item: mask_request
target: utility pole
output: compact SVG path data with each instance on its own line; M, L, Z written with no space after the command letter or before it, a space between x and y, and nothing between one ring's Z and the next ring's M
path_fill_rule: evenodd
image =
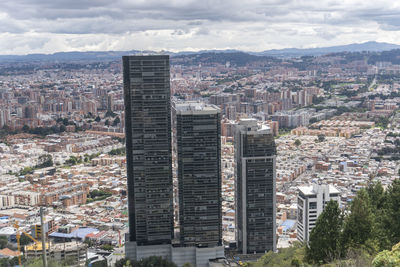
M40 214L41 226L41 230L42 248L43 266L43 267L47 267L48 266L47 263L46 245L45 234L44 224L43 213L43 207L40 207Z

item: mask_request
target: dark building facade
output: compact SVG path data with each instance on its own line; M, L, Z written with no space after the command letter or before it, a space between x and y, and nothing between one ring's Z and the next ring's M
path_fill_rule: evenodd
M134 242L139 246L146 245L170 244L173 237L173 202L171 140L171 120L169 55L154 55L152 56L123 56L123 65L124 96L125 104L125 121L127 164L128 186L129 228L129 241Z
M180 242L184 246L211 247L222 246L221 176L220 109L213 105L208 105L196 102L187 102L175 105L176 123L176 137L178 169Z
M256 119L244 119L239 122L236 130L235 141L236 178L235 183L236 223L237 231L236 238L239 251L244 254L251 253L263 253L270 250L276 251L276 199L275 195L276 187L276 148L273 136L270 129L265 126L258 126Z

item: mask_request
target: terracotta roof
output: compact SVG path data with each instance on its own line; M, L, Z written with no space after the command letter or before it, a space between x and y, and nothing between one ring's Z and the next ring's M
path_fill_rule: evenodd
M0 254L5 256L12 257L19 256L19 252L18 251L14 251L7 248L3 248L5 249L0 250Z
M101 232L94 233L94 232L87 235L86 237L89 238L99 238L106 234L106 232L104 231L99 231Z

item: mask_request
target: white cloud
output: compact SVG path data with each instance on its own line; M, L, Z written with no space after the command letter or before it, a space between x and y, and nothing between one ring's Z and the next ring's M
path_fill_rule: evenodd
M249 0L245 1L233 0L102 0L15 0L13 1L0 1L0 54L51 53L61 51L118 50L169 50L174 51L230 48L235 49L258 51L275 48L328 46L373 40L400 43L400 2L384 0L378 1L352 0Z

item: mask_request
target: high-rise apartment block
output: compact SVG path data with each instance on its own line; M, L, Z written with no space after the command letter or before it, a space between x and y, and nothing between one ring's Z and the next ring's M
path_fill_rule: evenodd
M0 128L4 127L10 120L11 119L10 110L9 108L0 108Z
M315 226L316 221L318 217L322 212L327 202L333 200L339 202L340 200L340 193L334 186L330 185L324 185L314 184L310 186L302 186L298 187L297 218L297 237L299 241L304 242L308 242L310 233Z
M237 229L236 238L239 251L244 254L251 253L263 253L270 250L276 251L276 198L275 194L276 188L276 148L273 136L270 129L264 125L258 125L256 119L241 119L236 129L235 142L236 178L235 184L236 220L236 225Z
M181 244L185 246L212 247L222 246L222 225L221 202L221 174L220 109L213 105L208 105L196 102L186 102L184 103L175 105L177 136L178 181L180 238Z

